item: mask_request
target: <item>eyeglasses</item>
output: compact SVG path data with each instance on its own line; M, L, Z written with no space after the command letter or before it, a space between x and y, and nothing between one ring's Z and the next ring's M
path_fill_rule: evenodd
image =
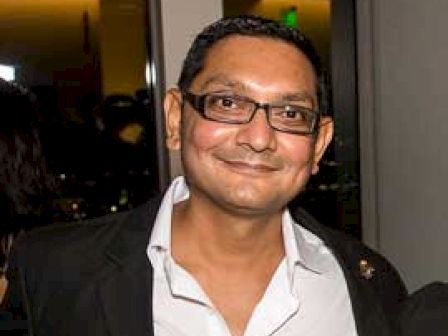
M184 92L183 96L202 117L209 120L230 124L245 124L250 122L253 118L257 110L261 108L265 111L269 125L274 129L281 132L302 135L312 134L316 132L320 117L320 113L316 111L294 104L270 104L257 102L247 97L235 95L229 95L217 93L210 93L202 95L196 95L190 92Z

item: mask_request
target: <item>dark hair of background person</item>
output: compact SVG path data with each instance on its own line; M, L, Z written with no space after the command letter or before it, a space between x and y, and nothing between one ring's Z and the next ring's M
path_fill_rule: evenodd
M319 103L320 112L324 114L327 112L327 79L319 57L314 48L311 42L300 30L288 27L281 23L276 21L260 17L249 15L243 15L236 17L224 18L208 26L196 37L191 46L183 63L179 79L178 80L178 86L181 92L186 92L194 79L203 69L207 51L220 40L235 35L272 38L291 44L297 48L308 58L312 65L318 79L318 86L317 90Z
M56 188L56 183L52 175L48 173L41 137L41 119L37 102L34 96L27 90L18 85L0 79L0 156L1 160L0 169L0 240L2 244L0 251L0 267L5 264L8 251L7 243L13 235L22 230L26 230L47 221L50 217L51 207L48 195Z

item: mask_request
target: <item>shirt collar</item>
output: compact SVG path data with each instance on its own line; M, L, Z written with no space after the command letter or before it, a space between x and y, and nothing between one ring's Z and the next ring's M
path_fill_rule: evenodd
M171 241L171 219L174 205L189 198L189 190L183 176L179 176L174 179L165 194L162 201L157 215L154 224L148 247L148 254L151 254L151 250L164 251L170 251Z
M288 210L285 210L282 217L282 228L288 273L288 277L292 283L294 275L294 270L296 266L301 266L319 274L325 273L329 270L331 259L329 256L330 252L325 246L321 239L296 223ZM148 246L147 253L154 266L157 252L165 252L171 255L171 218L174 205L189 198L189 190L184 177L180 176L174 179L164 196L157 214Z
M282 220L282 227L287 265L289 279L292 281L294 274L294 270L297 265L319 274L330 272L331 262L330 252L321 239L309 231L297 224L288 210L284 212Z

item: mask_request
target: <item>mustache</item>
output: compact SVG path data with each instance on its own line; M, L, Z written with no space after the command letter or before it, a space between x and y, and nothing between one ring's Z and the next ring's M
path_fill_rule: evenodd
M272 170L279 170L283 168L285 164L284 160L278 156L269 151L259 152L248 151L241 149L233 149L231 150L220 150L214 153L217 158L223 161L233 163L241 163L250 165L266 167Z

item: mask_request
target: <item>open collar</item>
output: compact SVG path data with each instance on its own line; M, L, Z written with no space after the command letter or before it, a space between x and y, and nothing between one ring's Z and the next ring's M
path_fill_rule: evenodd
M108 245L105 255L106 260L102 275L95 284L104 315L110 329L110 334L114 336L123 335L153 335L152 316L152 289L153 273L151 265L145 252L150 238L152 227L160 205L161 197L151 201L146 205L135 209L127 216L122 216L121 223L117 226L115 236ZM358 249L340 234L334 232L318 224L305 212L300 210L291 214L295 221L321 239L334 255L338 261L346 278L359 335L392 335L389 328L389 321L384 315L383 308L376 292L373 287L374 280L368 280L361 277L358 271L360 258L370 258L370 255L360 256ZM300 250L300 254L310 263L307 250Z

